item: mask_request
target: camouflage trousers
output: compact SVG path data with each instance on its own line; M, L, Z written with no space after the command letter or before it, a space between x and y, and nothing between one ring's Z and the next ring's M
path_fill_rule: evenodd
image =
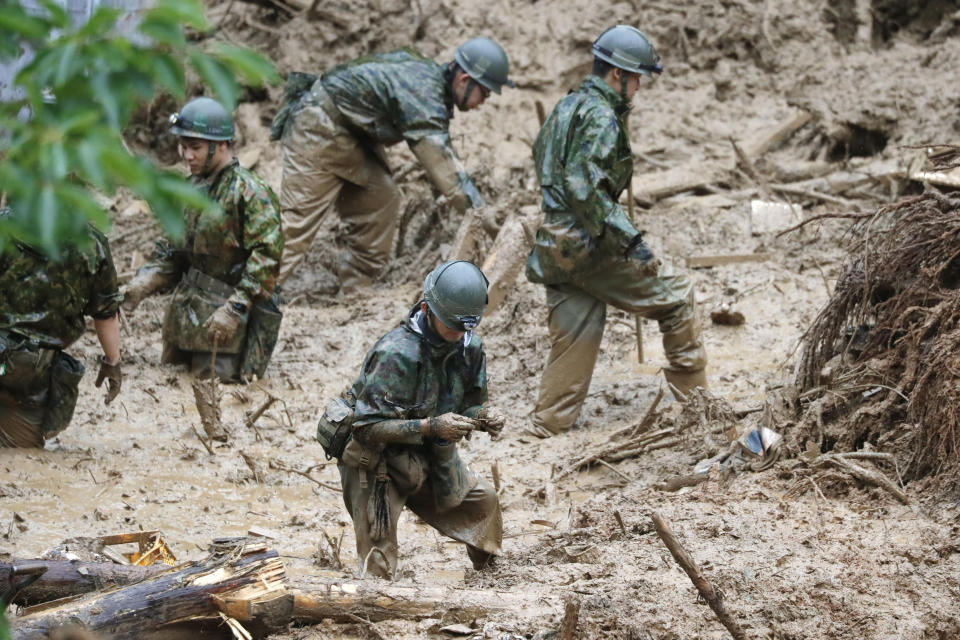
M84 371L83 365L62 351L42 348L21 348L8 348L3 354L3 372L0 376L0 447L29 448L43 448L45 439L51 438L68 426L75 408L79 383Z
M397 526L400 514L405 506L442 534L464 543L474 567L478 569L486 565L493 556L499 555L502 539L502 516L498 497L492 486L481 478L475 476L465 467L461 470L476 480L469 489L465 489L457 505L446 508L438 508L438 498L429 477L417 487L403 486L402 482L391 479L387 481L385 495L389 517L388 528L376 541L371 532L371 519L368 509L377 486L377 471L355 468L341 462L337 465L340 472L344 503L354 523L359 568L372 575L390 579L395 573L398 560ZM395 475L391 468L391 478Z
M586 273L575 276L570 283L548 285L546 291L551 348L541 380L538 397L532 421L535 429L556 434L569 430L577 420L587 395L605 326L607 304L658 322L668 365L665 370L685 373L702 372L706 365L706 354L699 336L692 285L688 277L664 263L656 276L644 276L638 262L626 260L611 260Z
M311 91L311 100L286 125L282 139L282 181L280 199L285 243L278 282L284 282L303 260L329 212L335 210L346 227L337 269L342 291L349 291L371 283L386 264L393 239L400 200L399 191L383 161L370 146L358 139L344 124L343 118L318 80Z

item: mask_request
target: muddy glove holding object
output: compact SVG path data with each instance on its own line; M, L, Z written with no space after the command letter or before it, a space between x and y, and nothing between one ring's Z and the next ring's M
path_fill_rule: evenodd
M637 234L631 241L626 250L626 258L640 262L643 269L644 275L651 276L657 275L659 271L660 262L654 255L647 244L643 240L642 234Z
M452 412L439 416L428 418L426 422L421 428L422 436L450 442L458 442L477 428L477 421Z
M505 416L493 408L484 406L482 407L477 415L478 429L486 432L490 435L491 439L499 439L505 423Z
M107 382L107 392L105 398L105 404L108 405L116 398L120 391L122 383L122 375L120 361L110 364L106 356L101 356L99 360L100 366L97 378L95 382L95 387L100 388L105 379Z
M234 303L228 302L217 308L204 325L208 332L208 336L210 340L215 342L224 343L232 339L236 333L243 318L240 311L234 307Z
M121 291L124 297L121 307L124 313L131 314L138 307L142 300L161 288L162 288L166 281L163 275L157 272L149 271L138 273Z

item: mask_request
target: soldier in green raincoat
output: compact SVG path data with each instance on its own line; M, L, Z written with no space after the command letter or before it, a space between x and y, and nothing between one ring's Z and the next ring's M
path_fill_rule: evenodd
M227 145L235 133L229 113L211 98L196 98L171 117L171 132L180 137L181 152L191 172L193 182L204 190L220 207L211 211L186 213L186 230L182 243L160 242L153 256L124 289L124 311L132 312L146 295L177 285L163 323L163 363L187 363L198 376L214 375L229 381L262 377L277 340L282 316L277 306L276 288L283 243L277 196L259 176L240 166Z
M593 44L594 70L577 89L561 100L546 120L534 144L533 154L541 192L544 217L527 262L527 279L546 286L551 344L529 433L543 438L568 430L575 422L585 399L599 351L608 304L658 322L668 363L664 370L666 379L681 396L696 386L706 387L706 357L696 322L693 289L688 277L656 259L618 201L633 175L632 153L625 118L642 79L662 72L657 53L645 35L634 27L619 25L606 30Z
M453 149L449 129L455 106L464 112L479 107L492 92L499 94L503 86L515 86L508 78L509 60L501 47L489 38L477 37L460 46L451 62L443 66L409 49L363 57L325 72L319 79L309 74L294 73L288 78L287 99L274 121L271 137L282 141L283 173L280 197L287 245L279 278L282 284L305 257L328 211L335 210L346 224L345 247L337 267L342 292L369 284L386 264L395 230L400 196L387 164L384 148L405 141L424 168L430 180L459 213L484 206L483 199Z
M484 349L475 331L487 302L487 280L474 264L456 260L437 267L425 279L423 301L416 305L401 325L384 335L367 354L358 378L344 395L330 403L318 427L317 437L328 456L338 458L344 501L355 525L359 568L379 577L392 577L397 565L397 522L404 505L442 533L465 544L475 569L484 568L501 549L502 523L498 497L493 488L460 460L456 443L478 429L498 437L505 420L487 406L487 385Z
M118 394L122 383L118 312L122 298L117 285L117 275L106 237L92 227L88 227L88 244L64 246L58 259L49 258L30 245L15 241L7 244L0 253L0 447L43 447L45 439L50 439L67 427L72 417L77 399L79 382L84 372L84 365L64 351L82 335L85 329L84 316L91 316L104 354L100 359L97 387L108 381L106 403L110 403ZM11 214L0 210L0 217Z

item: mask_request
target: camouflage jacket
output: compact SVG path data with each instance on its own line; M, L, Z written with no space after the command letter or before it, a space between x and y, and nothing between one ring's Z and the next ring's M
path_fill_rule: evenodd
M394 52L367 56L334 68L320 77L323 86L353 131L374 145L390 146L405 140L421 160L426 156L446 165L443 172L455 174L459 189L466 197L472 207L483 206L483 200L453 149L448 123L454 116L454 99L447 68L409 49Z
M419 424L420 419L452 412L474 418L487 398L487 386L484 351L479 337L471 332L455 343L446 343L427 327L422 313L416 309L403 324L384 335L367 354L360 374L348 393L355 399L353 434L365 445L390 444L423 445Z
M621 96L598 77L591 75L586 78L577 90L570 93L558 103L540 131L533 148L535 166L541 190L544 219L527 262L527 276L530 281L547 284L567 283L575 274L589 271L605 259L623 257L638 232L617 201L632 176L633 163L628 133L623 118L629 108Z
M85 247L69 246L63 249L59 260L49 259L31 247L15 242L7 244L0 255L0 330L8 330L35 341L42 347L64 350L77 340L85 330L84 315L100 319L114 317L123 298L118 289L117 276L107 239L102 233L88 226L91 244Z
M218 210L205 213L190 210L186 215L186 228L183 242L176 245L162 240L149 262L139 272L156 271L167 278L165 286L173 286L192 267L233 287L234 292L228 301L248 305L271 298L276 286L284 240L282 233L278 198L262 179L234 161L206 181L193 177L195 184L207 189L209 197L221 206Z

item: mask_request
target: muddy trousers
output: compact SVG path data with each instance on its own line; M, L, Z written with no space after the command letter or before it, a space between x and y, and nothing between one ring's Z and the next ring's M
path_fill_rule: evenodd
M539 431L545 430L555 434L569 430L577 420L587 395L605 327L607 304L658 322L668 363L664 370L682 373L702 372L706 365L706 355L699 336L692 285L686 274L675 272L671 265L662 265L657 276L644 276L637 261L611 260L602 267L575 278L572 283L547 286L548 325L551 341L551 348L541 381L533 419L534 428Z
M385 535L375 542L370 535L371 528L368 516L368 504L375 485L375 471L362 471L339 463L344 503L354 523L359 569L375 576L391 578L396 571L398 558L397 525L402 507L407 506L428 524L446 536L466 544L468 554L475 568L483 568L493 556L499 555L502 539L502 517L498 496L493 488L481 477L458 506L442 511L437 510L429 480L414 494L402 495L392 482L388 483L387 500L389 507L390 525ZM361 472L367 476L367 487L361 487L360 476Z
M14 349L6 354L0 382L0 448L42 448L46 439L51 438L67 427L73 415L77 398L77 388L84 369L78 361L58 350L32 348L28 349Z
M350 291L372 282L387 262L396 226L401 195L389 172L375 154L346 128L326 95L322 94L321 104L304 107L285 128L282 140L282 181L280 199L285 244L278 282L284 282L304 259L328 212L335 209L346 228L337 268L342 291Z

